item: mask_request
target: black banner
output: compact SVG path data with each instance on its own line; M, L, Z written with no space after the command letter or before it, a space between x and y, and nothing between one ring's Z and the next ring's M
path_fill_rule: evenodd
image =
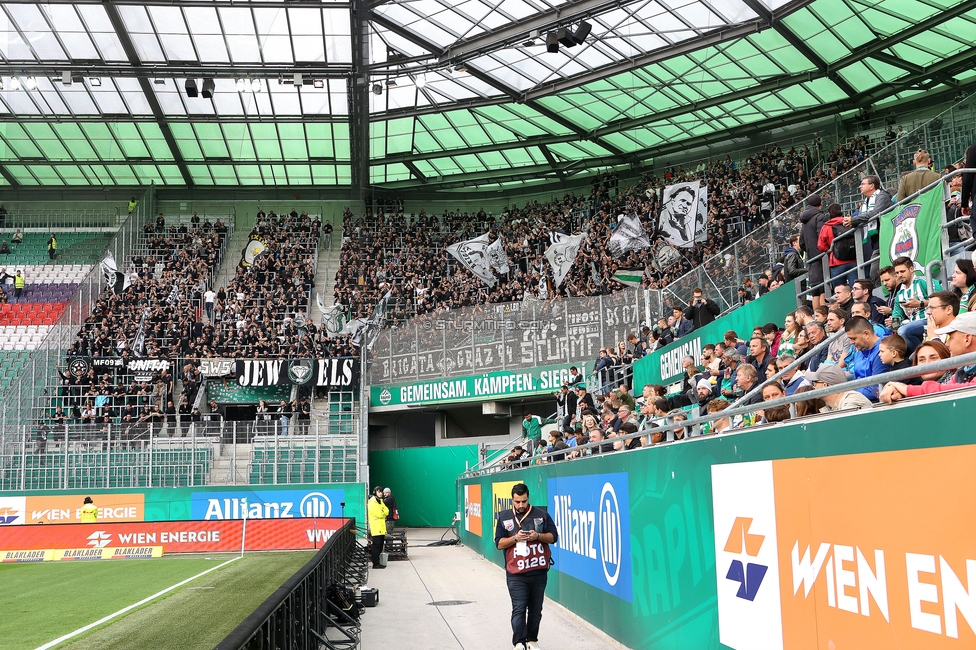
M68 357L68 370L74 377L82 377L87 374L89 370L94 369L96 375L100 376L107 372L116 372L120 370L136 375L136 381L148 381L154 374L163 370L168 370L173 367L173 362L165 359L124 359L120 357Z
M261 359L237 360L235 371L236 380L239 385L249 387L259 387L288 384L303 386L325 387L329 389L351 389L359 386L359 365L354 357L336 357L321 359Z

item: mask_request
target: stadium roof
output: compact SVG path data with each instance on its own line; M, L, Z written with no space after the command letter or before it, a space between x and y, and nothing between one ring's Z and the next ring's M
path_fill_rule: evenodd
M0 183L14 185L213 185L422 186L493 186L569 177L763 130L973 80L976 51L968 40L976 30L976 0L361 0L55 0L42 4L26 0L5 0L0 6ZM546 34L559 28L575 29L584 19L593 28L583 44L547 53ZM214 78L213 98L186 97L185 79Z

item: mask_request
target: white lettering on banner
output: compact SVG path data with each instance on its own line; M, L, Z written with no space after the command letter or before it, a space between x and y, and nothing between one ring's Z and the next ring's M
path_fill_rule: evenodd
M665 381L684 372L682 361L687 356L692 356L696 363L701 356L701 338L696 338L662 354L660 360L660 372L661 380Z
M335 531L329 530L308 529L306 531L309 542L318 543L323 543L329 540Z
M807 546L801 557L799 553L799 540L791 550L791 561L793 593L797 594L802 585L805 599L826 566L824 577L827 588L827 606L870 617L870 597L886 620L890 622L884 551L879 549L874 550L874 566L873 570L860 548L855 546L821 543L811 563L811 547Z
M534 391L533 379L532 375L527 373L512 375L506 375L478 378L475 379L475 395L480 396L526 392Z
M596 513L591 510L578 510L572 508L572 495L555 495L556 510L554 517L554 522L560 533L557 546L563 550L595 560L597 556L594 540L596 529Z
M437 400L455 399L459 398L470 397L467 382L462 380L454 380L419 384L401 387L400 403L408 403Z
M240 498L208 499L208 506L203 520L241 519L245 517L253 519L290 518L296 516L291 512L294 506L293 502L258 502L248 503L245 497Z

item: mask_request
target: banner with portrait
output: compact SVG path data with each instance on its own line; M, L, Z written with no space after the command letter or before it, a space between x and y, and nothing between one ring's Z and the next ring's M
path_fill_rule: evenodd
M707 186L701 185L699 181L693 181L664 187L658 227L661 236L672 245L683 248L690 248L697 242L707 241Z

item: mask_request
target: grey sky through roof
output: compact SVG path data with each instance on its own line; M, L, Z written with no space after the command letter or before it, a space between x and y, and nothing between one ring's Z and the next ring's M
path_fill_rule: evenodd
M421 185L435 179L454 185L485 185L574 176L767 128L821 117L972 80L976 55L966 37L976 31L976 0L815 0L811 1L725 0L416 0L347 2L252 0L58 0L48 3L6 0L0 7L0 183L23 185L263 185L346 185L359 182L395 188ZM546 52L545 33L560 27L574 28L583 19L593 26L585 44ZM186 97L185 80L215 78L213 98ZM368 159L368 178L355 170Z

